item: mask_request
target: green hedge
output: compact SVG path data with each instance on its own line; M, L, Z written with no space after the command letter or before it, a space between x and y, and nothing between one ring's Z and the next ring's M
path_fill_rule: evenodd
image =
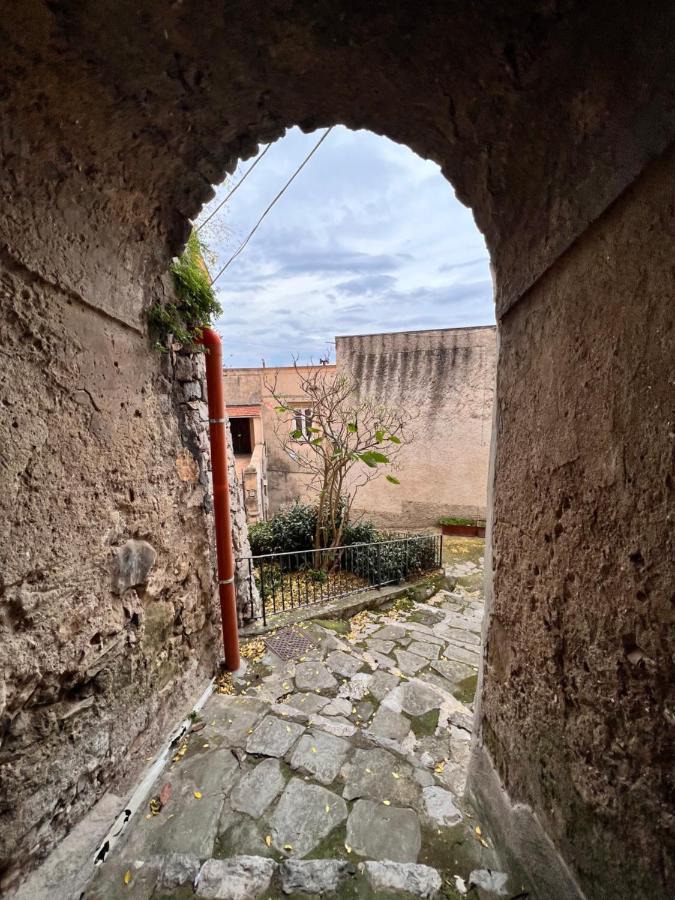
M267 521L249 526L249 539L253 555L289 552L313 549L317 518L317 508L297 502L283 509ZM346 525L341 542L344 546L358 543L366 543L376 540L376 529L370 522L359 522Z
M342 545L351 548L341 553L338 567L353 572L371 583L400 581L412 574L428 571L436 566L436 550L433 535L412 537L403 543L400 535L378 531L370 522L359 522L345 526ZM317 512L315 507L296 502L278 513L266 522L257 523L249 527L249 538L253 555L302 552L313 549ZM277 575L284 571L303 569L314 571L313 566L320 563L309 554L305 557L282 557L275 563ZM271 570L268 577L266 565L266 577L271 579L269 587L273 589L274 575Z

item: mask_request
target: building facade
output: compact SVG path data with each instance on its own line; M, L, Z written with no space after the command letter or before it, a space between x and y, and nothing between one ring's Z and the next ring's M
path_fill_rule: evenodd
M307 452L302 440L289 449L285 448L280 434L295 429L305 431L311 419L311 409L301 387L302 373L315 369L335 373L335 365L317 366L224 369L225 395L233 440L236 467L249 523L264 520L284 506L307 496L309 477L301 468L297 461L300 454ZM296 410L292 423L288 422L275 411L280 401Z
M279 400L297 411L292 427L301 431L310 423L312 412L301 386L301 375L312 369L334 374L336 370L351 376L362 396L369 396L386 405L403 407L410 415L409 434L399 454L395 468L399 486L377 477L359 490L353 512L382 527L408 529L435 526L441 516L485 517L496 356L496 335L494 326L479 327L337 337L335 366L224 369L225 392L233 438L237 470L250 523L261 520L288 503L308 497L309 477L299 466L298 456L306 451L301 439L296 448L284 446L279 433L290 429L275 409Z

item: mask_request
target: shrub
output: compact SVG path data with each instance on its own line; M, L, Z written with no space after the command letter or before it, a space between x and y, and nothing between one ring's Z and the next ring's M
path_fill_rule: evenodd
M380 532L376 532L375 543L368 546L355 547L345 555L344 566L356 574L372 582L394 582L403 580L411 574L420 573L436 567L436 550L433 536L417 536L406 541L400 540L401 536Z
M350 571L372 583L401 581L410 575L428 571L436 566L436 548L433 535L416 535L405 541L400 540L404 535L378 531L372 523L363 521L345 526L342 543L351 549L328 555L322 562ZM249 539L253 555L291 553L312 550L317 516L317 508L297 502L279 511L270 520L249 526ZM326 572L316 568L317 557L291 555L275 560L276 574L265 568L266 591L273 590L274 580L282 571L306 570L308 579L321 583L327 579Z
M456 525L475 526L481 524L483 520L460 517L443 516L438 521L439 525Z
M344 545L351 545L359 543L369 543L377 540L377 531L372 523L364 521L354 523L350 523L344 528L341 543Z
M281 510L266 522L258 523L249 527L249 539L253 555L288 552L312 549L316 522L316 508L296 502L292 505Z
M172 264L171 268L176 294L176 302L154 305L148 312L149 325L158 348L165 349L170 335L177 342L193 350L200 349L195 342L199 335L202 327L209 325L213 319L222 313L222 309L216 298L204 260L205 249L193 230L181 256Z
M249 526L249 538L253 555L299 551L313 549L317 517L317 507L296 502L290 506L282 509L267 521ZM348 524L344 529L341 543L345 545L360 543L368 543L376 540L377 531L371 523L362 521Z

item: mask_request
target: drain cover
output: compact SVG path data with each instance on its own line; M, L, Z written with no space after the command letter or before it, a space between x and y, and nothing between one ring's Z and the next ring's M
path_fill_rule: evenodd
M270 650L282 659L287 661L297 659L316 647L315 643L306 636L301 630L291 627L286 627L279 630L272 636L265 639L265 643Z

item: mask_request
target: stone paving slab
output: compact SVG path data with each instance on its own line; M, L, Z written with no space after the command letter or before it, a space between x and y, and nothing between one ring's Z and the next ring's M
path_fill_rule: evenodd
M335 650L326 657L326 664L332 672L347 678L350 678L363 668L364 664L362 660L340 650Z
M443 699L441 691L426 684L419 680L414 680L399 685L384 698L382 704L397 712L404 712L410 716L417 717L424 715L433 709L440 709Z
M311 692L295 693L285 699L285 703L309 714L318 713L330 702L330 698Z
M344 767L341 774L345 781L345 786L341 795L347 800L366 798L382 801L387 800L393 804L413 806L418 803L420 788L412 776L412 770L409 764L403 761L397 756L382 748L371 749L356 749L352 758Z
M319 662L312 661L308 661L297 665L295 673L295 685L298 691L309 691L318 692L331 695L337 693L338 682L325 665Z
M264 759L252 771L241 777L230 796L230 802L233 809L247 814L255 819L259 818L267 808L283 790L285 782L278 759Z
M290 754L288 761L292 769L311 776L323 785L330 785L338 775L351 749L351 745L347 740L318 730L314 730L300 738L298 742Z
M467 663L452 660L442 659L431 662L431 668L438 672L442 677L455 684L477 674L477 669Z
M464 629L452 628L439 629L439 633L449 640L462 645L466 645L480 648L481 640L480 634L475 632Z
M366 642L367 646L370 651L384 655L389 655L395 646L394 642L389 640L385 640L371 639Z
M351 722L341 716L326 717L319 715L314 715L310 717L310 725L316 728L338 737L352 737L356 732L356 726Z
M401 638L405 638L406 634L406 628L400 625L387 625L373 632L371 637L379 640L396 641Z
M428 900L434 900L438 895L442 887L442 879L436 870L428 866L419 864L369 861L363 864L363 869L370 887L374 892L376 896L382 897L393 893L397 895L403 894Z
M443 656L454 661L463 662L473 666L478 667L481 658L477 652L470 651L462 647L449 643L448 643L443 653Z
M355 865L346 861L325 859L313 860L293 860L289 859L280 864L278 874L280 886L284 894L297 894L315 896L321 896L334 893L346 882L353 881L357 875L357 869Z
M263 818L254 821L249 815L235 811L226 799L219 822L219 833L215 853L219 858L224 858L239 855L248 855L268 857L273 858L276 853L275 849L267 844L266 839L268 832L267 821Z
M249 737L246 744L246 753L282 758L305 730L302 725L284 720L268 714L255 729Z
M242 747L246 744L250 731L257 725L269 708L269 703L250 698L214 694L209 699L203 711L204 721L216 723L212 726L225 740L229 747Z
M411 641L421 641L425 643L432 644L439 646L443 646L445 642L444 638L440 636L440 625L433 628L428 627L421 624L413 623L408 623L407 626L410 635L412 636L410 641L407 645L409 650Z
M432 820L434 824L449 827L453 826L460 822L462 817L460 811L456 805L456 798L452 793L440 787L433 785L422 789L425 811L428 817Z
M294 857L304 857L341 823L347 819L348 812L346 804L343 799L325 788L318 785L308 784L297 778L291 778L270 820L272 842L276 849Z
M231 859L208 859L203 865L198 877L196 892L197 896L214 900L256 900L264 894L269 887L277 867L273 860L252 856L239 856Z
M432 660L438 658L440 651L440 647L437 643L422 641L414 641L409 645L407 653L416 654L429 660Z
M347 843L353 851L361 856L376 860L390 860L396 862L416 862L421 846L421 830L418 817L412 809L387 806L382 803L360 798L354 805L347 822Z
M369 726L369 731L379 737L383 737L398 741L402 741L407 735L410 730L410 720L404 716L382 705L373 718Z
M212 856L223 800L240 775L240 763L229 748L197 753L186 759L159 779L151 794L158 794L164 783L171 782L173 795L158 816L144 817L144 810L138 814L135 828L128 830L124 854L128 858L148 859L152 856L178 852L204 858Z
M386 695L388 693L399 684L399 680L397 676L381 670L377 670L371 677L369 685L369 691L378 701L382 701Z
M429 664L429 660L423 657L405 650L397 649L395 652L396 660L401 671L405 674L410 676L414 675Z
M337 697L330 701L322 710L322 715L327 716L340 716L345 717L351 715L352 709L352 702L345 698Z

